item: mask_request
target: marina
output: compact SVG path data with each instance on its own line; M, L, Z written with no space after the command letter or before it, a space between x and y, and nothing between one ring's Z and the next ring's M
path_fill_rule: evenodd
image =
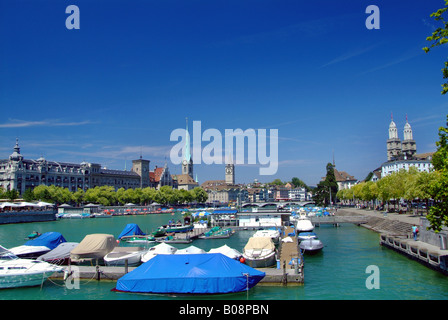
M430 290L432 298L444 298L443 288L448 288L446 277L440 278L439 273L399 254L378 244L379 234L354 223L343 223L337 228L330 224L323 224L316 230L324 245L323 252L311 256L307 255L297 257L298 249L294 226L287 227L282 234L282 239L291 238L290 242L280 241L278 250L279 260L273 268L256 268L266 276L246 294L240 295L236 293L225 295L225 299L271 299L276 297L280 299L341 299L341 291L346 299L390 299L416 297L419 291L426 298ZM168 295L152 295L126 294L110 291L121 276L134 270L135 266L96 266L94 262L90 265L77 266L72 265L73 271L78 271L79 290L66 289L63 273L55 274L44 283L41 288L15 289L4 292L2 299L17 297L28 299L82 299L93 296L109 299L171 299L176 298ZM20 244L22 240L5 237L5 233L13 232L19 234L28 235L31 228L42 233L50 229L60 231L68 241L81 242L85 233L110 233L117 237L128 223L138 224L145 233L150 233L169 219L177 219L183 216L176 212L173 216L164 214L135 216L117 216L110 219L71 219L31 224L12 224L3 226L5 232L0 235L2 242L9 247ZM256 233L258 229L234 227L235 234L226 239L194 240L194 246L207 252L224 245L242 251L248 239ZM383 290L375 292L365 288L365 268L372 264L378 265L382 272L381 285ZM422 289L403 289L403 278L411 277L415 282L416 271L419 277L418 284ZM330 266L335 270L330 274L341 273L342 277L333 277L325 270ZM187 248L192 244L174 244L177 251ZM399 276L401 280L399 293L393 278ZM354 253L360 250L366 253L363 257ZM142 246L156 247L157 243L150 243ZM401 273L403 266L408 270L406 274ZM327 283L326 289L322 291L322 283Z

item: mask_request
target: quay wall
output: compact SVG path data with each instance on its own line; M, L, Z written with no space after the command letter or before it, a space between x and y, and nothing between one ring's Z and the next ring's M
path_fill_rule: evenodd
M56 213L52 210L47 211L38 211L16 212L6 212L0 213L0 224L23 223L37 222L56 221Z

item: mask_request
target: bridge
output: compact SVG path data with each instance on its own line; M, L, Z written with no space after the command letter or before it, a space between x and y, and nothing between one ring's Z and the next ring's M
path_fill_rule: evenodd
M242 204L241 208L270 208L274 207L275 208L281 207L296 206L300 206L313 205L316 203L312 201L288 201L286 202L266 202L252 203L248 203Z

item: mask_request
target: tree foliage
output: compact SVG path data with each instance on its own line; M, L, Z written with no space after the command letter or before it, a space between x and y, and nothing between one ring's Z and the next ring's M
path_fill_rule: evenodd
M337 198L338 187L334 173L334 166L329 162L326 167L326 175L325 180L321 181L313 191L313 199L317 204L326 206L331 203L335 203Z
M430 15L436 22L441 22L442 26L433 31L432 35L425 39L431 43L429 47L424 47L423 49L427 54L430 50L430 49L444 44L448 42L448 22L445 18L446 12L448 9L448 0L445 0L445 7L437 10ZM445 61L442 70L442 74L444 79L448 79L448 61ZM448 91L448 81L442 84L442 94L446 94Z

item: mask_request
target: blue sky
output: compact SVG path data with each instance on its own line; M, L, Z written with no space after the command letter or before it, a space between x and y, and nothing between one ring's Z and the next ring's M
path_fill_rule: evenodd
M325 165L335 157L336 168L362 179L386 160L386 143L392 111L401 137L406 115L412 127L418 153L435 151L438 128L446 123L448 99L440 94L442 79L441 69L447 56L447 48L437 48L427 55L420 49L428 44L425 40L437 26L428 15L444 5L443 1L410 2L401 0L343 1L187 0L43 1L0 0L0 158L8 158L18 137L24 158L35 159L43 156L49 160L78 163L82 161L95 162L114 169L130 168L132 160L140 156L151 161L151 168L167 163L172 173L180 173L180 165L170 164L169 151L176 143L169 140L173 129L185 127L185 119L200 121L203 129L214 128L223 133L225 129L278 129L279 170L272 176L260 176L257 164L236 166L236 182L269 181L279 178L286 181L296 176L315 186L325 174ZM199 181L224 178L224 165L195 165ZM372 3L380 8L380 30L367 30L365 8ZM67 30L65 8L72 4L80 8L80 30Z

